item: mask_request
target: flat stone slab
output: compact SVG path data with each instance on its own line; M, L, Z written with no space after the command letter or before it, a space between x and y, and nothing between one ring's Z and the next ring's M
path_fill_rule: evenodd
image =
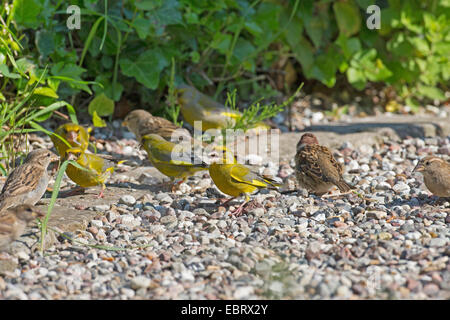
M426 116L396 115L386 116L364 117L350 123L332 123L324 125L313 125L304 129L304 131L311 131L334 132L340 134L345 134L363 132L376 132L385 129L394 131L394 134L403 139L408 136L415 137L423 137L446 136L450 135L450 119L433 116Z

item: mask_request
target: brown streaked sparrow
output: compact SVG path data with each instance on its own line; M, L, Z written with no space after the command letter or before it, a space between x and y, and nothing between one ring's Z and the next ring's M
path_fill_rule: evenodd
M321 196L326 193L335 185L338 187L341 192L348 192L351 188L344 180L342 176L343 172L343 166L335 160L331 152L327 147L319 145L316 136L310 133L304 133L297 145L297 152L295 156L295 172L297 180L300 186L317 195L317 196Z
M23 164L17 167L11 172L6 181L0 195L0 216L2 211L10 207L21 204L26 204L33 205L37 203L45 193L49 180L47 169L50 163L59 160L58 156L46 149L39 149L33 151L28 154Z

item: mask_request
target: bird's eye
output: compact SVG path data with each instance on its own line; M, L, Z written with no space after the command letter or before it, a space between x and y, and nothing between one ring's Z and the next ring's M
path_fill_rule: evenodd
M430 163L429 161L425 161L425 165L427 166L431 164Z

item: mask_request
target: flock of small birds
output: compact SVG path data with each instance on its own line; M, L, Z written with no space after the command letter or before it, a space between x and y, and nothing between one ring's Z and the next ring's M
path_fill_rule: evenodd
M49 179L47 168L52 161L74 160L79 165L68 164L65 174L82 189L99 185L103 188L98 196L102 198L106 181L120 163L105 155L92 153L88 150L90 130L73 123L67 123L60 126L50 137L59 156L46 149L41 149L30 152L22 164L14 169L7 178L0 195L0 250L6 250L10 244L23 234L25 227L44 215L34 206L44 194L48 186ZM211 178L219 190L232 197L226 203L237 197L244 196L246 200L231 213L236 216L242 214L250 199L250 194L259 189L268 188L276 188L280 186L274 177L270 177L260 174L254 166L238 163L234 154L225 147L215 147L219 157L208 164L191 152L193 138L186 129L182 129L166 119L154 116L144 110L134 110L127 115L123 123L135 136L147 153L149 160L155 168L171 179L173 192L180 182L175 183L176 178L183 181L198 171L208 170ZM321 145L312 133L304 133L297 145L295 159L295 176L300 187L317 196L324 196L335 186L344 194L353 192L354 187L348 184L343 178L344 168L334 157L330 149ZM190 87L182 87L180 100L181 112L188 123L201 119L210 128L220 128L225 120L230 118L229 111L213 100ZM440 198L450 197L450 164L437 156L427 156L419 161L413 172L419 172L423 174L425 184L429 191ZM175 131L188 138L179 143L171 142L172 136ZM172 160L174 148L189 156L180 158L189 160ZM198 108L202 104L206 105L202 108Z

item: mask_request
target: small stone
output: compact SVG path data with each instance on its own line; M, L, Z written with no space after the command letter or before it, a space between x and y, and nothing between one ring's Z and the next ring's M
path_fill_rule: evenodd
M387 232L382 232L378 234L378 239L383 240L388 240L392 239L392 234L391 234Z
M250 286L246 286L242 287L238 287L234 293L233 296L235 299L244 299L249 297L249 296L253 294L254 290L254 288Z
M116 212L112 211L108 211L106 215L107 218L110 223L116 220L118 215Z
M136 202L136 200L133 196L129 195L125 195L120 198L119 203L122 203L129 206L133 206Z
M112 232L111 230L110 236L113 238L118 238L120 236L120 232L116 229L115 228Z
M359 165L357 161L356 160L352 160L345 166L347 167L349 171L355 171L359 169Z
M100 220L91 220L91 225L97 228L102 228L103 226L103 222Z
M142 288L146 288L150 287L152 280L144 276L137 276L131 280L131 284L130 285L132 289L137 290Z
M104 212L109 210L110 209L110 205L105 204L103 205L95 205L94 208L95 211Z
M181 273L181 280L184 281L194 282L195 280L195 278L191 270L183 270Z
M429 246L434 247L442 247L446 246L447 242L447 239L445 238L438 237L436 238L432 238L429 243Z
M386 219L387 215L387 213L383 211L367 211L366 214L367 218L371 218L379 220Z
M395 184L392 189L396 192L399 193L410 191L410 186L403 182L398 182L400 183Z
M163 217L160 220L161 224L167 224L165 225L177 222L177 217L173 215L167 215Z
M421 233L419 232L410 232L405 235L406 239L413 240L417 240L421 238Z
M263 208L256 208L248 212L249 216L250 214L255 216L256 217L260 217L264 216L265 212Z
M424 293L428 295L428 296L432 296L436 295L439 291L439 286L434 283L429 283L425 285L423 289Z

